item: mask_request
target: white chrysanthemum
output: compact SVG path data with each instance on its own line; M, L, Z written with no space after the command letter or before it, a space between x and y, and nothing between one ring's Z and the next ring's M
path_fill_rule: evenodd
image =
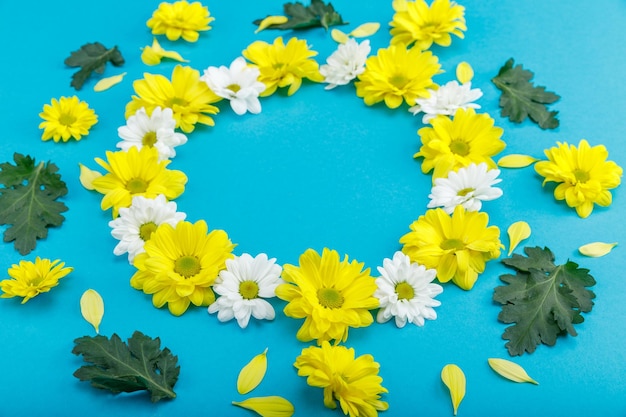
M118 136L124 140L119 142L115 145L122 150L127 151L132 147L136 147L140 149L144 146L152 146L158 150L159 160L166 160L172 158L176 155L174 148L187 142L187 137L183 134L175 131L176 122L174 118L172 109L166 108L156 107L149 117L144 108L139 109L136 113L128 118L126 125L118 128Z
M415 115L420 112L425 113L422 119L423 124L428 123L438 115L445 115L449 116L454 115L457 109L466 109L470 108L479 109L480 105L472 103L483 95L481 89L471 89L471 81L460 85L457 81L451 81L436 90L429 89L430 96L427 98L418 98L415 105L408 110Z
M262 82L258 81L260 74L260 69L253 67L249 67L243 57L238 57L232 62L228 68L226 66L214 67L211 66L206 69L200 79L205 82L214 93L219 96L229 100L231 107L236 114L242 115L249 111L250 113L257 114L261 112L261 106L258 96L265 90L265 86Z
M131 206L127 208L120 208L119 213L119 217L109 222L112 236L120 241L114 249L114 255L121 255L128 252L128 260L132 264L136 255L145 251L144 246L145 241L149 240L152 233L163 223L167 223L175 227L177 223L185 219L187 214L181 212L177 212L177 206L175 202L168 202L164 195L160 194L156 198L151 199L140 196L133 197Z
M499 198L503 193L502 189L492 186L502 181L498 177L500 170L496 169L489 170L487 165L483 163L477 165L472 163L468 167L460 168L457 172L450 171L447 178L437 178L429 196L431 200L426 207L431 208L441 207L449 214L453 213L455 207L461 205L468 211L479 211L482 206L482 201L489 201Z
M320 72L325 78L324 82L328 83L325 89L331 89L339 85L343 85L347 84L359 75L364 72L366 60L371 50L369 40L365 40L359 44L351 37L347 42L338 46L337 50L330 55L327 59L327 64L320 66Z
M251 316L259 320L264 319L273 320L275 316L274 308L263 298L270 298L275 297L275 288L284 281L280 277L282 269L279 265L275 264L276 258L268 259L266 254L262 253L253 258L248 254L243 254L239 257L226 260L226 269L221 271L212 289L221 296L207 308L209 313L218 312L217 318L223 322L236 318L238 325L242 328L246 328Z
M377 267L381 276L376 279L377 289L374 295L380 301L380 309L377 315L377 322L384 323L395 317L396 326L402 328L409 322L422 327L426 319L432 320L436 319L437 315L433 308L441 305L440 301L433 298L444 291L442 286L431 282L436 278L436 269L427 269L422 265L411 263L410 257L399 251L394 254L393 259L385 259L382 267Z

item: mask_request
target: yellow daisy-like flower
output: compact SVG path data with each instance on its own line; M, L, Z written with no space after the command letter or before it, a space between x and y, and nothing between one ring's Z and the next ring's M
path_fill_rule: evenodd
M371 354L363 355L356 358L354 349L341 346L332 346L325 340L319 348L314 346L303 349L300 356L298 356L294 365L298 370L298 375L307 377L307 385L324 388L324 403L327 408L335 409L337 400L344 414L353 417L365 416L374 417L378 415L378 411L388 410L388 403L380 400L382 393L388 393L387 389L381 385L383 380L378 374L380 365L376 362Z
M287 316L295 318L306 318L296 336L301 341L309 341L316 339L318 344L328 340L333 340L337 343L347 340L349 327L368 327L374 320L369 310L379 306L378 300L373 296L377 288L374 278L370 276L369 268L363 271L363 264L355 261L349 262L347 256L340 262L338 252L324 248L321 257L314 249L308 249L300 257L298 266L284 265L282 277L287 283L277 286L276 295L280 298L289 302L283 311Z
M272 45L262 41L256 41L249 45L242 55L249 60L252 64L260 70L259 81L265 84L266 88L259 96L264 97L274 93L278 87L290 86L287 93L290 97L300 88L303 77L315 82L322 82L324 78L319 71L319 65L312 57L317 55L317 52L310 50L305 40L291 38L285 46L282 37L277 37Z
M159 161L158 149L151 147L143 147L140 151L135 146L126 151L106 152L107 162L99 158L94 160L108 172L104 175L93 179L91 185L95 190L104 195L101 204L102 211L112 207L113 218L117 217L120 208L130 207L133 196L143 196L147 198L154 198L160 194L171 200L181 195L184 191L187 178L183 172L165 169L171 161L167 160Z
M395 12L392 22L390 22L392 39L391 44L403 43L409 46L414 43L414 47L423 50L430 48L433 43L443 46L450 46L452 34L464 39L463 31L467 30L464 15L465 8L450 0L434 0L429 8L424 0L409 1L405 0L394 0L393 5Z
M199 2L188 3L187 1L184 0L171 3L161 2L158 9L154 11L152 16L147 22L147 26L152 29L152 34L156 35L165 34L167 38L171 41L177 40L181 37L188 42L196 42L199 37L199 31L206 31L210 29L209 23L215 19L210 14L208 8Z
M380 49L376 56L371 56L366 60L365 71L358 76L358 81L355 82L357 96L362 97L368 106L383 101L390 108L398 108L403 101L412 106L417 98L424 98L429 96L428 89L436 87L431 78L440 71L439 59L429 51L423 52L416 48L408 49L403 44L399 44Z
M90 128L97 123L98 118L93 109L89 108L88 103L79 100L75 95L71 97L62 97L58 100L52 99L50 104L44 104L43 111L39 115L44 121L39 124L39 128L44 130L42 136L42 140L46 141L52 139L56 142L62 141L66 142L73 138L78 141L84 136L88 135Z
M607 161L608 153L607 149L602 145L591 147L586 140L582 139L578 146L557 142L557 146L544 151L549 160L537 162L535 166L535 171L545 178L543 184L552 181L560 184L554 189L554 195L557 200L565 200L568 206L575 208L578 215L583 218L589 217L595 204L605 207L610 205L612 201L612 196L609 190L620 186L623 169L612 161Z
M488 226L489 216L483 212L468 212L461 206L457 206L451 216L440 208L429 210L409 226L412 231L401 237L400 242L403 246L402 251L410 257L411 261L437 270L437 277L440 282L447 282L451 280L462 289L467 290L471 289L477 280L478 274L483 272L487 261L498 258L503 247L499 239L500 233L499 228L495 226Z
M485 162L491 170L497 168L496 163L490 158L503 150L507 144L500 139L503 133L503 128L494 127L494 120L487 114L477 114L473 108L458 109L452 119L446 116L440 115L430 121L432 127L421 128L418 132L421 138L422 145L419 151L413 157L423 157L422 166L422 172L427 173L434 169L433 179L446 176L450 171L469 166L472 163L479 164Z
M133 87L137 95L132 96L132 101L126 105L125 117L128 118L141 108L145 108L149 116L156 107L172 108L176 126L187 133L194 131L195 123L201 123L206 125L213 126L215 121L207 114L217 114L218 108L210 104L217 102L222 99L210 90L206 83L201 81L199 72L187 66L176 65L172 73L171 82L163 75L144 73L144 79L133 81Z
M166 223L160 225L145 244L145 252L135 256L134 265L138 270L130 280L131 287L152 295L153 306L160 308L167 304L169 310L173 315L180 316L186 311L191 303L197 306L207 306L215 301L215 294L211 288L220 271L226 268L225 261L233 257L232 251L234 247L225 231L221 230L213 230L209 233L207 223L202 220L193 224L186 221L179 222L175 228Z
M29 261L21 260L18 265L14 263L8 270L8 275L12 278L0 281L0 288L3 292L1 298L23 297L22 304L41 293L48 292L52 288L58 285L58 281L73 271L73 267L63 267L66 265L58 259L53 261L37 257L34 263Z

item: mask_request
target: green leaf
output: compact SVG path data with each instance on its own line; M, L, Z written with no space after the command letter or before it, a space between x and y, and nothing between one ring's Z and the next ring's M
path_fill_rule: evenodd
M535 122L543 129L553 129L559 126L559 121L556 117L558 113L557 111L549 111L546 105L555 102L561 97L553 92L546 91L545 87L539 86L534 86L531 81L534 75L531 71L523 69L522 65L513 66L514 61L511 57L499 71L498 75L491 80L502 92L499 103L502 108L501 113L502 117L508 117L512 122L520 123L528 117Z
M510 355L514 356L521 355L525 352L532 353L540 343L551 346L555 344L558 336L567 333L573 336L577 335L574 325L585 321L581 313L587 313L592 310L595 294L587 288L596 284L595 280L589 273L588 269L579 268L576 263L569 261L562 265L554 265L554 254L548 248L528 247L524 249L526 256L516 255L501 262L517 271L515 275L507 274L499 276L501 280L508 285L496 287L492 298L503 306L498 318L502 323L516 323L506 328L503 337Z
M60 226L65 219L60 213L68 210L65 204L55 200L67 194L66 184L57 173L58 167L52 162L35 164L35 159L15 152L14 156L15 166L8 162L0 164L0 185L4 185L0 190L0 225L12 225L4 231L4 242L14 241L15 248L23 255L30 253L36 246L36 240L47 237L49 226Z
M71 67L81 67L80 70L73 74L71 83L70 85L79 91L88 77L94 72L101 74L103 73L107 62L111 62L115 66L120 66L124 64L124 59L115 45L112 49L108 49L98 41L94 43L88 43L84 45L77 51L73 51L69 57L65 59L64 63Z
M153 339L136 330L126 345L117 334L113 334L111 338L99 335L94 337L86 336L76 339L72 354L83 355L83 359L92 365L84 365L74 372L74 376L83 381L90 381L92 386L101 389L105 389L115 393L147 390L151 395L151 401L156 402L164 398L175 398L177 394L172 390L178 379L180 368L177 364L178 358L172 354L168 348L160 349L160 341L158 337Z
M312 0L310 6L304 6L301 2L287 3L283 5L284 14L288 17L288 21L284 23L271 25L267 27L268 29L295 30L316 27L323 27L327 30L332 26L348 24L344 22L340 14L336 12L331 3L326 4L321 0ZM257 19L253 23L259 26L263 19Z

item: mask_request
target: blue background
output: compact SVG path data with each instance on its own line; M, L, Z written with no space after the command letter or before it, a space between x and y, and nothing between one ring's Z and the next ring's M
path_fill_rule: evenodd
M132 82L145 72L171 74L173 61L149 68L140 61L140 48L153 41L145 22L160 2L109 0L105 2L66 1L29 4L2 0L0 91L1 161L11 161L15 151L57 164L68 187L66 221L24 259L59 258L76 269L55 288L21 306L19 299L0 299L0 349L3 367L0 377L0 415L252 416L251 412L231 406L230 401L243 399L234 388L238 372L250 358L268 348L269 368L264 382L248 396L281 395L296 404L296 415L341 416L323 406L321 389L309 387L291 365L305 344L294 339L301 322L282 315L283 301L273 300L278 315L274 322L253 322L242 331L235 322L221 323L204 308L192 308L180 318L152 307L150 297L128 286L134 268L111 252L116 243L107 224L112 214L99 210L100 195L83 189L78 180L78 162L96 168L93 158L115 149L117 127L125 124L124 107L133 93ZM281 92L262 100L263 114L238 117L224 101L213 128L199 126L169 167L182 170L190 177L185 194L175 201L192 222L204 218L211 228L225 229L236 244L236 254L265 252L281 264L294 263L307 248L332 248L362 262L376 275L376 267L400 248L398 240L427 206L431 176L421 174L420 163L411 157L418 150L421 117L413 117L404 107L391 111L382 104L367 108L350 85L325 92L323 86L306 82L292 98ZM622 245L604 258L584 258L577 253L578 246L594 241L625 243L623 186L615 190L611 208L598 208L585 220L552 196L553 186L541 187L542 179L530 168L502 172L504 197L483 206L507 246L506 228L514 221L527 220L534 233L523 245L551 247L560 264L570 259L591 271L596 280L596 305L577 328L579 336L559 338L556 347L539 346L535 353L515 358L541 385L515 384L500 377L487 366L488 357L509 358L501 336L506 326L496 321L500 308L490 300L499 275L509 271L497 261L491 262L470 292L446 284L436 320L399 330L391 323L351 331L347 344L359 354L371 353L380 364L390 408L380 416L452 416L449 394L438 377L444 364L457 363L467 375L467 394L459 409L459 416L595 415L626 416L625 265ZM466 0L466 39L455 38L450 48L433 47L446 71L434 80L441 84L453 79L456 64L470 61L476 73L473 84L485 92L479 102L504 130L505 152L543 157L543 150L561 141L576 143L584 137L593 145L606 144L612 160L626 167L626 101L624 27L626 23L626 5L623 1L573 2ZM80 316L79 297L88 288L96 289L105 299L106 310L100 333L128 338L136 330L157 337L179 357L181 372L175 400L151 404L145 394L113 396L71 376L83 360L71 354L74 339L94 331ZM267 31L254 35L253 19L282 12L282 1L205 2L216 19L196 44L159 39L164 48L179 51L195 69L228 64L256 38L271 42L278 34L288 38L295 33ZM510 56L536 73L535 82L563 96L552 108L558 110L562 127L546 132L529 122L516 125L499 116L499 92L490 81ZM91 105L100 119L83 141L66 143L41 142L38 114L51 99L76 94ZM105 92L93 93L94 77L77 93L69 85L73 70L62 64L68 53L93 40L119 47L127 62L122 68L107 67L104 77L128 71L123 83ZM345 32L369 20L382 23L381 31L370 39L374 50L388 46L391 1L334 0L335 7L349 23ZM295 34L309 41L321 64L337 45L321 28ZM11 244L0 244L0 272L22 259Z

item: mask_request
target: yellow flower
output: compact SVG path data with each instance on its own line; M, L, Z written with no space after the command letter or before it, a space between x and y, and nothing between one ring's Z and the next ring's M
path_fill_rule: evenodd
M423 52L415 48L407 49L404 44L392 45L385 49L379 49L376 56L370 56L366 61L365 71L358 76L358 80L355 84L358 97L362 97L368 106L383 101L390 108L398 108L404 99L408 105L415 105L415 99L429 96L428 89L436 87L431 78L440 71L440 65L437 58L430 51Z
M186 221L179 222L175 228L168 224L161 224L145 244L145 252L135 256L134 265L138 270L131 279L131 287L153 295L152 300L155 307L160 308L167 304L169 310L173 315L180 316L186 311L191 303L197 306L207 306L216 300L212 286L220 271L225 269L225 261L233 257L232 251L234 247L225 231L221 230L213 230L209 233L207 223L201 220L193 224Z
M333 340L337 343L347 340L349 327L367 327L374 321L369 310L378 307L378 300L373 296L377 287L374 278L369 275L369 268L363 271L363 264L355 261L349 262L347 255L341 262L338 252L324 248L321 256L311 248L299 257L299 266L285 264L282 277L287 283L279 285L276 290L276 296L289 302L284 311L287 316L295 318L306 318L296 337L301 341L317 340L318 344L326 340Z
M415 48L422 50L430 48L433 42L442 46L449 46L451 42L451 33L463 39L466 28L464 14L465 8L449 0L434 0L429 8L424 0L407 1L403 0L394 0L393 5L395 12L392 22L390 22L392 39L391 44L403 43L409 46L413 43Z
M568 206L575 208L578 215L584 219L592 213L594 203L604 207L609 206L612 201L612 196L609 190L617 187L621 182L622 168L612 161L607 161L608 153L607 149L602 145L591 147L586 140L582 139L578 146L557 142L557 146L544 151L549 160L537 162L535 166L535 171L545 178L543 184L552 181L560 184L554 189L554 195L557 200L565 200Z
M194 131L195 123L201 123L206 125L213 126L215 121L207 114L217 114L218 108L210 104L221 100L221 98L212 92L206 84L200 80L200 75L198 71L186 66L177 65L172 72L171 82L163 75L144 73L144 79L134 81L133 86L137 95L132 96L132 101L126 105L125 117L128 118L141 108L145 108L149 116L156 107L172 108L176 126L187 133Z
M321 82L325 78L320 74L318 63L312 57L317 55L317 52L310 50L305 40L300 40L292 37L285 46L282 37L277 37L271 45L263 41L256 41L249 45L242 55L249 60L256 67L260 70L259 81L264 83L267 89L259 95L263 97L268 96L274 93L278 87L289 87L287 94L292 95L300 88L303 77L315 82Z
M37 257L34 263L29 261L21 260L18 265L14 264L8 270L8 275L12 278L0 281L0 288L3 292L1 298L23 297L22 304L41 293L50 291L51 288L57 286L59 280L73 271L73 267L68 267L64 268L64 263L58 260L41 259Z
M71 137L78 141L84 136L88 134L91 127L97 123L98 118L93 109L90 109L87 103L79 100L75 95L71 97L62 97L58 100L52 99L51 104L44 104L43 111L39 115L44 121L39 124L39 128L44 130L42 136L42 140L46 141L52 139L56 142L62 141L67 142Z
M455 171L472 163L478 164L485 162L491 170L498 167L490 157L502 151L506 145L500 138L503 133L503 129L494 126L494 120L487 114L476 114L473 108L467 109L458 109L452 119L446 116L440 115L430 121L432 127L421 128L418 132L421 138L422 145L418 153L414 154L414 158L423 157L422 172L427 173L434 169L433 178L446 177L450 170Z
M400 242L403 246L402 251L410 257L412 261L437 270L437 277L439 281L444 282L452 281L461 288L467 290L471 289L476 281L479 273L484 272L486 261L500 257L500 250L503 246L499 239L500 232L497 226L487 226L489 218L485 212L468 212L461 206L457 206L452 215L448 215L444 210L440 208L429 210L410 225L411 232L401 237Z
M139 151L135 146L126 151L106 152L107 162L99 158L94 159L98 164L109 172L104 175L93 179L91 184L97 192L104 194L101 204L102 211L113 207L113 218L117 217L120 208L131 206L132 196L143 196L147 198L154 198L161 193L168 199L174 199L183 193L187 179L186 175L181 171L165 169L170 160L159 161L157 148L144 147Z
M156 35L165 34L167 38L171 41L177 40L181 37L188 42L194 42L198 40L199 35L198 31L206 31L210 29L209 23L215 19L210 14L208 8L199 2L188 3L187 1L184 0L171 3L161 2L158 9L154 11L152 16L147 22L147 26L152 29L152 34Z
M307 385L324 388L324 403L327 408L335 409L337 399L344 414L353 417L363 416L374 417L378 415L377 411L383 411L388 409L388 403L380 400L381 394L389 391L381 385L383 379L378 375L379 365L370 354L355 357L354 349L341 346L332 346L325 340L320 347L313 346L303 349L300 356L298 356L294 365L298 370L298 376L307 376Z

